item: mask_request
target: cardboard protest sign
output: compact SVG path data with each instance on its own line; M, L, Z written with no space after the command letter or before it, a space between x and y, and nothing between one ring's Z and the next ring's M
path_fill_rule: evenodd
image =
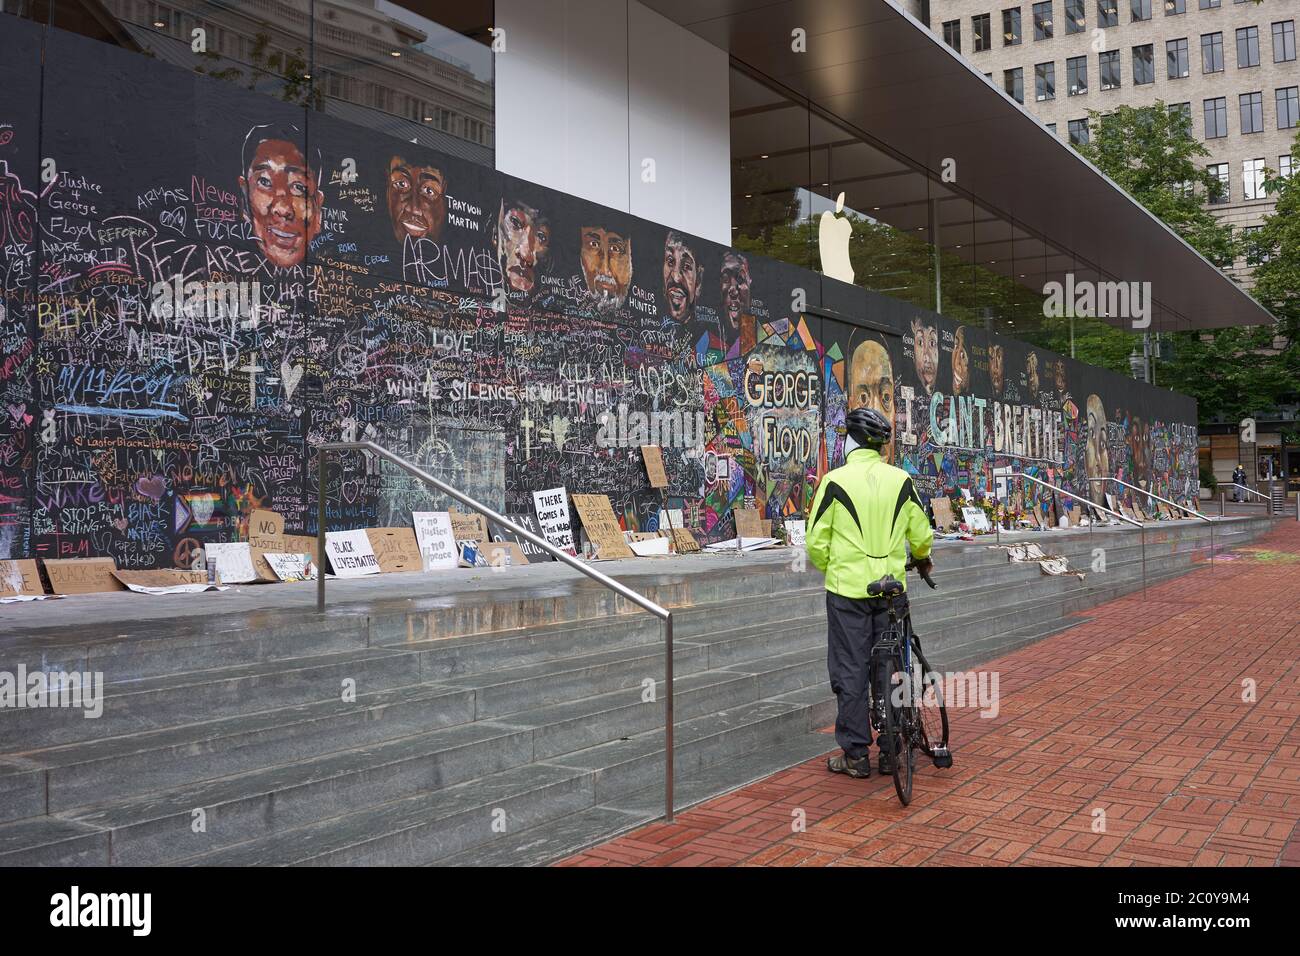
M503 542L487 542L481 545L481 552L491 567L496 568L512 567L525 565L530 562L519 544L513 541L505 541Z
M259 580L259 576L253 564L253 558L250 546L246 541L236 543L209 543L205 545L205 554L209 560L215 561L219 583L228 585L233 584L249 583Z
M305 553L283 553L267 552L263 555L268 565L276 574L279 580L286 582L297 582L315 580L317 576L317 570L313 562L312 556Z
M349 531L329 532L325 534L327 555L335 574L340 577L355 577L380 573L381 569L372 548L367 534L364 529Z
M478 513L463 513L452 510L449 513L453 534L457 541L473 541L482 542L488 540L488 529L485 517Z
M36 561L32 559L0 561L0 595L32 596L43 595L44 591Z
M974 507L962 507L963 519L971 531L990 531L992 528L987 515L982 509Z
M670 533L674 551L679 554L698 553L701 549L699 544L690 530L675 526Z
M937 529L944 532L952 530L956 526L957 522L953 513L950 499L943 497L931 498L931 508Z
M806 521L801 519L797 520L786 520L785 525L787 544L794 547L804 547L806 543Z
M366 529L366 533L381 570L387 573L423 570L420 551L415 534L411 528L401 527Z
M318 539L313 536L283 534L282 541L281 553L309 553L316 561L318 550Z
M249 519L248 534L248 543L251 550L254 568L259 577L264 580L273 581L278 579L270 565L264 561L262 555L266 552L284 553L286 549L284 539L284 521L282 516L272 510L258 509L252 512Z
M571 555L576 556L571 528L566 487L560 487L533 492L534 509L545 539L555 547Z
M595 557L599 559L634 558L634 552L629 547L615 516L608 495L584 495L574 494L573 500L583 527L595 550Z
M448 512L413 512L412 516L417 546L422 557L422 566L427 570L435 570L453 568L459 566L459 556L451 517Z
M669 554L669 538L655 537L649 540L633 541L628 546L635 555L639 557L664 556Z
M123 585L113 576L116 566L114 558L89 558L85 559L48 559L43 562L53 593L63 595L112 592L123 590Z
M640 446L640 451L645 465L651 488L665 488L669 485L664 467L661 448L656 445Z
M513 532L493 522L489 522L491 541L496 542L513 542L517 544L529 563L547 562L554 560L550 553ZM545 540L545 536L535 516L528 514L507 514L506 517L513 522Z
M211 589L226 590L224 586L209 584L206 571L193 571L159 569L139 571L121 570L113 572L115 578L130 590L140 593L159 594L200 592Z
M762 520L757 509L740 508L734 511L737 534L743 538L768 536L763 533Z

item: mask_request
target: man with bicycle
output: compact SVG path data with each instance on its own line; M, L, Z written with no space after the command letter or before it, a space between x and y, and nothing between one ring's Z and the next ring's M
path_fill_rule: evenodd
M871 675L871 649L889 625L888 601L867 595L882 592L881 579L890 576L905 588L908 544L921 575L930 575L933 532L908 473L883 461L880 450L888 445L893 430L890 421L876 409L856 408L845 416L849 450L844 465L825 474L817 488L805 544L810 561L825 575L828 625L828 668L832 689L837 698L836 740L844 752L828 759L828 770L861 779L870 776L869 748L873 740L869 678L876 685L878 702L890 701L890 693L879 684L880 670ZM878 772L892 775L899 741L888 741L880 734ZM905 592L893 600L897 613L906 614L907 601Z

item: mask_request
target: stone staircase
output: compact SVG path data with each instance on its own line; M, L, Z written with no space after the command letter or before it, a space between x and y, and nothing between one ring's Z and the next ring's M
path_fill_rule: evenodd
M107 681L101 718L88 719L74 709L0 709L0 865L533 864L546 862L663 813L663 641L659 622L584 579L531 584L521 576L520 586L462 595L361 601L357 589L322 617L289 607L56 628L33 628L0 637L0 670L95 670ZM824 592L817 572L791 570L789 552L701 559L698 573L646 562L604 565L619 580L674 609L677 806L685 806L834 749L833 737L820 732L835 716L825 666ZM1033 537L1084 571L1104 547L1106 571L1078 578L1044 576L1036 564L1014 564L985 543L941 547L937 557L939 591L912 583L914 623L937 670L964 669L1068 627L1080 611L1141 586L1141 551L1137 532L1099 531ZM1207 526L1187 521L1147 531L1148 583L1182 574L1208 545ZM1242 519L1217 528L1219 547L1243 543L1270 523Z

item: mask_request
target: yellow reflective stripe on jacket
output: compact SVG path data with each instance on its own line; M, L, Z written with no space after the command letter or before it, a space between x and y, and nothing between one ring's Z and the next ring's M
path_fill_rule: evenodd
M827 473L819 483L809 520L805 544L810 561L824 574L827 589L846 598L866 597L868 585L887 574L906 584L907 544L915 558L929 557L933 541L933 531L908 473L884 462L876 450L861 447L852 451L844 465Z

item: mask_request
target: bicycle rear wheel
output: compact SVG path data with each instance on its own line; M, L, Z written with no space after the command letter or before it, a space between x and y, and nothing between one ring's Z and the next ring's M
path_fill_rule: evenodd
M921 748L933 759L936 755L936 749L947 750L949 742L949 724L944 699L944 689L939 675L932 671L922 651L918 638L912 634L912 660L914 675L918 680L913 686L918 689L918 697L915 704Z
M886 741L895 748L893 779L897 795L904 806L910 803L915 765L913 735L915 731L915 719L906 676L902 673L899 660L892 654L885 662L885 686L891 698L885 707ZM897 707L892 706L894 700L901 700Z

